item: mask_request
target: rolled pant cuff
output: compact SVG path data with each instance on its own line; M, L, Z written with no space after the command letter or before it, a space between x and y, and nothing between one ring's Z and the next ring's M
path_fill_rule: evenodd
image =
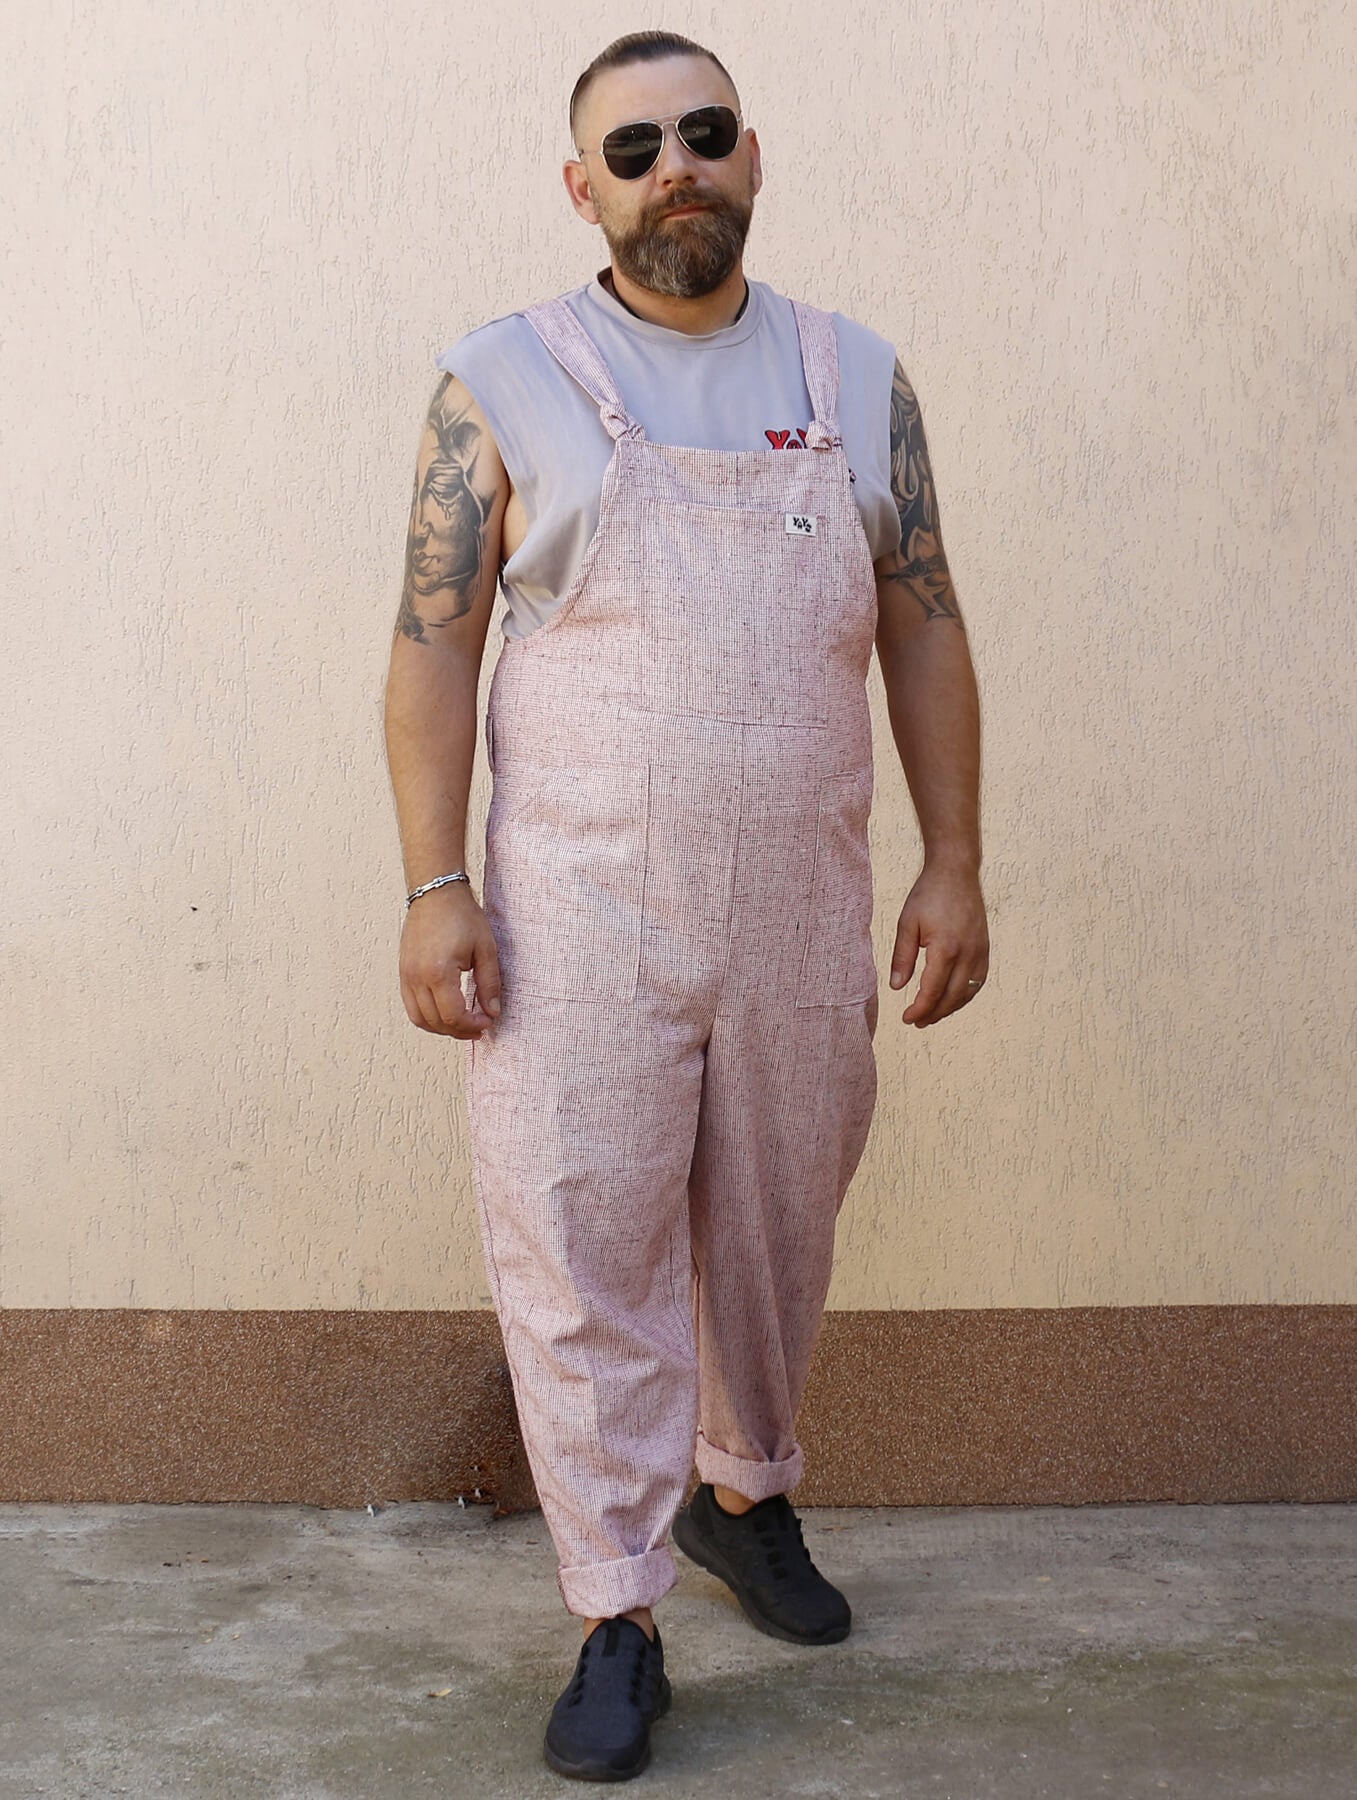
M569 1612L584 1618L608 1618L637 1608L652 1607L677 1581L679 1573L668 1545L638 1555L578 1565L560 1566L557 1575L558 1587Z
M804 1454L799 1442L788 1457L777 1461L759 1461L735 1456L711 1444L699 1429L696 1440L695 1463L700 1477L704 1482L729 1488L755 1502L776 1494L789 1492L799 1483L803 1472Z

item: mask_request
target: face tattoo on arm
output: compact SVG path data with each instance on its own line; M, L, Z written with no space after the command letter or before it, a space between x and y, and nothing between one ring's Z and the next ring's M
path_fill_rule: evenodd
M428 455L427 465L417 469L408 535L404 582L396 629L417 642L430 643L425 626L437 628L462 616L473 606L482 571L484 526L491 509L490 501L473 488L472 478L483 435L464 404L459 407L445 398L453 377L447 373L435 393L427 417L420 462ZM451 610L436 618L422 617L415 604L443 593L452 595Z
M901 522L901 541L897 556L900 565L887 571L881 578L899 584L918 601L928 619L948 618L965 631L941 540L936 496L918 399L897 358L892 388L890 414L891 487Z

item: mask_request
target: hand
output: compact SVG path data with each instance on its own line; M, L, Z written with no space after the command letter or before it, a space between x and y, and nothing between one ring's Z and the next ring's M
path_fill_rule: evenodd
M490 924L467 884L458 881L422 895L408 907L402 932L399 962L402 999L411 1022L422 1029L461 1039L478 1039L499 1014L501 988L497 950ZM473 969L476 1006L468 1006L462 987L462 974Z
M989 943L985 908L978 875L970 870L926 864L904 903L897 929L890 979L891 988L902 988L914 974L920 948L926 951L925 965L916 996L902 1014L902 1021L922 1027L935 1023L969 1003L981 990L967 982L983 983L988 973Z

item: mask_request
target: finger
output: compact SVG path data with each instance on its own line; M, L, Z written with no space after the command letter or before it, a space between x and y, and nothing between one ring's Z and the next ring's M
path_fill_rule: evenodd
M914 1000L902 1015L904 1022L917 1025L930 1024L936 1016L936 1009L944 995L957 961L957 950L934 943L928 947L920 986Z
M463 969L455 968L451 975L431 984L430 991L442 1029L456 1036L478 1035L484 1023L476 1020L468 1007L462 987Z
M980 993L988 980L988 968L986 963L982 963L971 968L965 986L965 992L962 1004L968 1003L976 998Z
M464 997L467 1017L475 1029L475 1035L480 1035L486 1029L495 1023L495 1017L491 1015L481 997L478 983L474 974L467 975L467 991Z
M978 956L970 959L970 966L965 970L964 991L960 1004L964 1005L975 999L982 990L987 981L989 973L989 954L987 944L980 952Z
M981 990L968 985L969 981L978 978L973 974L971 965L964 958L958 958L943 996L931 1022L935 1023L965 1006Z
M474 981L478 1004L483 1011L493 1017L498 1017L501 1009L501 982L497 951L492 938L478 944L474 956Z
M414 1026L423 1027L425 1022L421 1009L413 991L402 982L401 987L402 1003L407 1017Z
M898 928L892 959L890 985L894 989L903 988L912 977L917 963L920 946L919 925L913 917L903 917Z
M417 1027L426 1030L437 1029L436 1012L426 989L402 978L400 988L404 1010L411 1023Z
M447 1028L440 1016L437 1002L431 990L427 987L418 987L413 990L415 1002L415 1011L411 1013L412 1021L423 1030L439 1034L446 1034Z

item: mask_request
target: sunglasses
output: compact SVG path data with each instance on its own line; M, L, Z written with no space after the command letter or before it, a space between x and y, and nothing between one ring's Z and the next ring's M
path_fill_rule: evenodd
M672 119L638 121L619 126L606 133L598 152L580 150L579 155L601 154L610 172L621 180L636 180L654 167L663 151L666 126L671 124L682 145L693 154L709 161L725 160L736 150L741 134L741 116L724 104L713 104L692 109Z

